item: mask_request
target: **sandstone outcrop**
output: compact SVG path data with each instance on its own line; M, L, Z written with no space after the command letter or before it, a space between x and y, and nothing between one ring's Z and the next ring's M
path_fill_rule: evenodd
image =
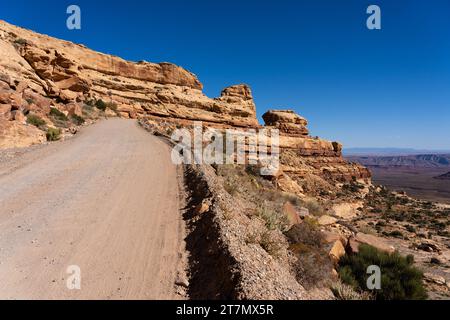
M29 131L24 116L33 113L51 124L48 116L52 106L69 116L83 116L83 106L100 100L112 107L105 110L105 115L145 119L159 126L163 123L170 123L173 128L182 126L189 127L196 121L201 121L207 126L221 129L238 128L244 130L264 128L257 121L256 108L250 87L244 84L235 85L224 89L218 98L208 98L202 91L203 85L193 73L171 63L129 62L115 56L99 53L80 45L43 35L0 21L0 118L2 122L13 121L16 128L21 127L22 134ZM327 141L309 136L308 121L292 111L272 110L263 115L267 129L278 129L280 133L281 169L278 175L280 188L299 195L317 190L336 188L337 184L355 180L370 180L370 172L361 166L349 163L342 158L342 147L340 143ZM40 141L31 138L30 143Z
M271 110L264 114L263 116L266 126L270 126L274 128L279 129L282 135L293 137L300 136L307 136L309 132L307 128L308 121L298 115L294 111L288 110L284 111L278 110Z
M355 253L359 252L359 246L362 244L366 244L373 247L377 248L379 250L389 253L395 252L395 248L387 243L385 239L372 235L361 233L357 233L355 236L350 238L348 244L350 253Z
M34 144L38 144L42 143L46 141L46 137L44 132L40 130L33 126L28 125L24 125L19 121L10 121L0 120L0 149L13 148L17 148L30 146Z
M121 115L135 118L143 115L161 118L168 118L203 121L241 127L257 126L256 113L250 89L244 85L233 86L224 90L221 96L215 99L210 99L202 93L202 85L195 75L180 67L170 63L129 62L117 57L99 53L82 46L29 31L0 21L0 29L3 33L3 37L0 41L1 52L0 61L0 71L4 82L10 85L18 83L27 83L26 87L38 93L66 102L80 102L92 99L112 100L122 107Z

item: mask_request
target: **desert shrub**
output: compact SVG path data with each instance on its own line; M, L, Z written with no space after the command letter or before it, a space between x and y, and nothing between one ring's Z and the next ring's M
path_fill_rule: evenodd
M352 181L352 182L348 184L344 184L343 189L344 190L346 190L352 193L357 193L364 189L364 186L356 182Z
M268 232L263 233L261 236L260 242L260 246L269 254L273 257L276 258L280 256L281 255L282 247L281 243L268 231Z
M82 117L86 119L96 119L97 117L97 111L96 113L97 108L89 103L92 103L89 101L84 104L83 103L82 112Z
M74 124L78 125L78 126L83 124L85 123L85 119L82 117L75 114L73 114L72 116L71 114L71 119Z
M255 165L246 165L245 170L246 173L252 176L258 177L260 176L260 172L261 168L259 166Z
M227 181L224 183L224 187L225 189L230 195L235 196L237 193L238 192L237 187L234 183Z
M307 221L301 224L295 225L289 230L285 233L291 244L299 244L299 243L314 247L319 248L323 245L324 241L323 235L317 227Z
M304 200L304 207L306 207L309 211L309 213L317 217L323 216L325 213L325 212L324 208L320 205L318 201L314 199L306 199L308 200Z
M383 221L378 221L376 225L376 226L381 227L386 227L387 225L387 223Z
M372 265L380 266L381 272L381 290L377 290L371 291L375 299L380 300L422 300L428 298L422 282L423 276L422 272L413 266L415 259L411 256L405 257L401 256L398 252L391 254L378 250L375 248L364 244L359 246L359 253L345 256L339 261L339 274L343 282L351 286L357 291L368 291L367 286L367 268Z
M296 260L292 267L297 280L301 284L306 288L309 289L316 287L328 286L333 279L333 275L332 271L334 266L326 250L318 249L297 243L292 249Z
M293 205L298 207L302 207L303 205L303 203L301 199L297 196L293 194L283 193L281 195L282 199L289 202Z
M58 141L60 139L61 131L59 128L48 128L46 133L47 141Z
M332 284L330 288L337 300L371 300L372 298L371 294L367 292L357 292L352 286L345 284L341 282L337 282Z
M107 106L107 104L102 100L100 99L95 102L95 107L96 107L101 110L104 111L106 110Z
M169 127L167 128L166 129L166 133L168 136L172 136L172 135L174 131L174 129L170 127Z
M279 230L283 232L287 230L289 223L287 217L282 213L271 209L263 204L263 205L258 208L257 211L257 216L261 218L265 222L266 226L269 230Z
M390 232L388 235L392 237L399 238L403 238L403 234L402 232L398 230L393 230L395 231Z
M319 287L323 285L327 285L332 279L332 275L333 263L329 257L325 242L322 235L317 226L307 221L298 225L294 225L290 230L285 233L290 244L289 248L296 258L293 268L297 279L305 288Z
M38 127L44 126L46 123L43 119L36 115L31 114L27 116L27 123L35 126Z
M18 38L20 39L16 39L14 42L14 44L16 44L22 46L27 45L28 43L28 41L22 38Z
M55 108L50 108L50 116L51 116L58 120L63 121L68 121L68 119L66 115L62 112Z
M377 230L369 225L365 225L367 226L361 226L359 229L359 231L366 234L375 235L377 234Z
M95 107L96 100L92 99L87 100L85 101L85 105L92 108Z

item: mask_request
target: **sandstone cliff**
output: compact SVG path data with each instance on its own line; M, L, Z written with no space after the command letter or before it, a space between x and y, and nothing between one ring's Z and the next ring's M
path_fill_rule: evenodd
M249 86L241 84L225 88L218 98L208 98L202 91L202 85L195 75L180 67L170 63L129 62L117 57L96 52L80 45L43 35L0 21L0 148L19 147L40 143L44 140L43 132L25 122L30 114L37 115L50 125L56 125L49 115L54 108L67 115L74 114L82 117L82 107L95 101L106 101L111 107L110 113L127 118L138 118L158 124L169 123L179 126L189 126L194 121L201 121L210 126L221 128L257 129L262 127L257 121L255 104ZM341 183L362 179L368 181L370 174L364 167L346 162L342 157L342 146L336 142L330 142L309 136L306 120L291 111L270 111L263 116L267 127L279 129L281 133L281 151L282 171L277 178L279 186L283 191L295 193L335 189Z

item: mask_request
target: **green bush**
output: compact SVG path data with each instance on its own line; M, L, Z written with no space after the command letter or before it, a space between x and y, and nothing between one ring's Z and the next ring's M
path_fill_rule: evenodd
M72 116L71 114L71 119L73 123L79 126L85 123L85 119L82 117L75 114L73 114Z
M272 235L270 231L269 231L267 232L266 232L261 235L260 246L270 255L275 258L278 258L281 254L282 248L283 248L280 242Z
M23 46L28 44L28 41L22 38L18 38L20 39L16 39L14 42L15 44Z
M307 219L301 224L295 225L285 234L290 244L289 248L295 258L292 268L297 279L305 288L310 289L314 287L318 287L327 286L333 277L332 272L334 266L328 254L329 250L326 245L323 235L320 231L321 230Z
M377 300L423 300L427 298L427 294L423 285L423 276L422 272L413 266L414 262L413 256L403 257L398 253L389 254L367 245L362 244L359 248L359 253L352 255L347 255L340 260L339 267L339 272L342 282L351 286L357 291L370 291ZM381 290L375 290L371 291L367 287L367 280L369 276L367 273L367 268L372 265L380 266L381 272Z
M62 112L55 108L50 108L50 116L51 116L58 120L63 121L67 121L69 120L66 115Z
M58 141L60 139L61 131L59 128L48 128L46 133L47 141Z
M299 243L318 248L322 247L324 243L324 238L322 233L316 226L312 224L308 221L301 224L295 225L289 230L285 234L289 240L291 244L297 244Z
M44 126L46 123L45 121L38 116L36 115L31 114L27 116L27 123L35 126L38 127Z
M287 231L289 224L287 217L283 213L275 211L271 209L263 203L257 210L257 216L262 219L265 223L267 228L270 230L277 230L277 229L283 232Z
M95 107L96 107L101 110L104 111L106 110L107 106L107 105L104 101L100 99L99 101L98 99L95 103Z
M304 205L309 211L309 213L317 217L323 216L325 214L325 210L317 200L311 198L309 199L304 200Z

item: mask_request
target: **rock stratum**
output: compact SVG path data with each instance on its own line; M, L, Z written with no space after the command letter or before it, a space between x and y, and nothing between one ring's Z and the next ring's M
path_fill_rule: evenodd
M202 91L203 86L195 74L171 63L130 62L115 56L100 53L89 49L84 46L46 36L0 21L0 148L24 147L45 141L45 133L34 126L27 124L27 117L31 114L37 115L52 126L50 112L53 107L67 115L73 114L81 116L83 106L92 101L102 100L114 104L114 114L124 118L138 118L155 124L170 123L179 126L190 126L195 121L202 121L205 125L218 128L240 128L244 130L264 128L257 121L256 108L250 88L246 85L241 84L225 88L218 98L209 98ZM291 111L271 110L264 115L265 127L280 129L280 136L282 169L278 177L280 188L287 192L300 193L315 189L329 189L345 182L370 179L370 172L361 165L350 163L342 158L342 144L311 137L307 128L307 120Z

